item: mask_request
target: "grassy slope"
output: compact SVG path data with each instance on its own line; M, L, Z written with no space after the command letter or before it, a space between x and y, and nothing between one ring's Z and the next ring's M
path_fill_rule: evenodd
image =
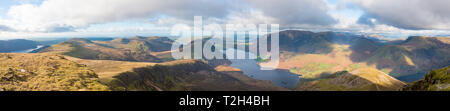
M202 61L192 60L180 60L164 63L156 64L151 66L136 68L132 71L121 73L119 75L115 76L116 80L111 81L110 84L111 86L115 87L115 90L135 90L139 91L144 90L158 91L159 90L182 91L229 91L236 90L234 91L255 90L281 90L284 88L264 86L260 86L253 84L245 84L250 82L241 81L244 79L239 79L224 73L216 71L214 68Z
M135 68L143 67L156 64L157 63L141 62L127 62L123 61L103 60L90 60L82 59L66 56L66 58L77 63L87 65L88 68L91 69L99 75L100 81L106 83L112 80L114 76L115 76L123 72L130 71L131 71Z
M0 90L9 91L68 91L93 90L100 91L109 90L109 88L103 84L99 83L97 74L83 65L81 65L66 59L63 56L51 54L0 54Z
M220 90L224 91L231 90L287 90L287 89L274 85L267 81L256 80L246 76L241 71L230 71L228 66L222 66L216 69L209 65L201 61L189 60L180 60L162 63L134 62L103 60L89 60L67 57L70 60L86 65L98 74L101 82L109 85L115 90L173 90L177 91L184 90Z
M442 37L411 37L407 40L400 42L389 44L388 43L384 44L375 42L369 39L361 38L350 38L331 33L316 33L296 31L285 31L280 33L280 40L287 40L288 42L281 44L280 48L285 47L285 50L281 50L280 57L281 59L279 68L289 70L294 73L301 74L305 78L309 79L320 78L322 74L326 73L329 74L339 71L345 70L350 71L360 68L375 68L396 77L406 76L411 75L424 73L430 69L450 65L450 58L447 56L450 55L449 44L450 39ZM313 44L327 46L329 49L333 49L327 53L317 53L314 51L304 51L292 49L296 43ZM297 49L303 49L301 48L311 49L307 47L313 45L298 45ZM323 43L324 39L329 43ZM318 42L316 43L308 43L310 42Z
M351 72L338 72L323 78L311 81L303 81L298 85L297 90L308 90L331 91L396 91L400 89L406 84L378 70L371 68L360 68L362 69L355 70Z
M71 39L71 40L54 45L46 49L41 51L40 53L53 53L66 55L70 56L84 59L103 60L110 60L129 61L133 61L154 62L158 62L162 61L158 58L152 55L148 52L142 51L135 51L127 49L115 48L114 47L103 44L99 44L88 40L82 39Z
M133 50L134 51L141 51L148 52L146 51L153 52L158 52L167 51L171 49L171 46L173 41L170 39L166 37L135 37L131 38L120 38L109 41L93 41L100 44L102 44L107 45L116 48Z
M156 90L171 90L175 91L192 90L201 90L210 91L219 90L223 91L234 90L240 91L251 90L287 90L287 89L274 85L267 81L256 80L246 76L241 72L237 70L228 70L232 68L227 66L222 66L215 68L202 61L192 60L181 60L162 63L132 62L105 60L88 60L48 53L40 53L36 54L0 54L0 79L0 90L5 91L68 91L91 90L99 91L112 90L132 90L136 91L147 90L155 91Z
M433 70L427 73L423 79L410 84L409 85L408 87L404 88L404 90L409 91L450 91L450 66L448 66L446 67L441 69Z

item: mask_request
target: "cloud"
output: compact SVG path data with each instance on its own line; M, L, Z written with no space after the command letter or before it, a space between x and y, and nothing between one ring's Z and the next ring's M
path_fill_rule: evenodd
M23 31L40 32L69 31L78 28L86 27L92 24L99 24L122 20L131 19L147 18L156 17L161 15L165 15L182 19L192 19L194 15L213 17L225 17L228 13L228 7L230 7L226 1L193 0L115 0L47 0L38 5L26 4L11 7L8 12L8 16L12 19L9 20L9 25L16 29Z
M328 10L325 2L321 0L284 0L280 1L274 0L186 0L47 0L43 1L37 0L21 0L22 4L11 7L8 12L8 20L3 20L7 26L19 31L30 32L63 32L72 31L82 28L86 28L93 24L101 24L133 19L151 19L158 18L157 24L165 23L166 24L174 24L169 22L191 21L194 16L203 16L205 20L217 21L224 23L240 23L244 22L261 23L278 23L284 25L302 24L315 25L329 25L337 22L327 12ZM249 18L249 20L244 19Z
M365 13L364 15L359 18L359 23L364 24L372 25L377 24L384 24L393 26L399 28L414 30L434 30L432 29L441 30L450 30L450 10L449 6L450 2L449 0L354 0Z
M226 19L228 20L224 21L228 24L264 24L279 23L277 18L271 17L264 14L265 13L261 11L251 10L242 10L240 11L236 11L231 13Z
M14 30L9 27L4 25L0 25L0 31L12 31Z
M269 17L274 18L282 25L300 24L319 25L328 25L335 24L337 21L327 13L328 9L326 2L322 0L247 0L249 6L258 10L262 11L265 15Z

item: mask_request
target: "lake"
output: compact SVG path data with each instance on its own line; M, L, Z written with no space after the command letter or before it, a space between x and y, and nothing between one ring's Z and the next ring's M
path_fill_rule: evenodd
M285 70L261 70L261 68L258 64L258 63L259 62L254 59L229 59L232 63L230 66L241 69L244 73L246 75L252 78L260 80L268 80L272 82L273 84L287 88L294 88L299 81L299 75L290 72Z
M17 51L7 52L10 53L29 53L35 50L36 50L46 47L43 45L39 45L35 48L29 49Z

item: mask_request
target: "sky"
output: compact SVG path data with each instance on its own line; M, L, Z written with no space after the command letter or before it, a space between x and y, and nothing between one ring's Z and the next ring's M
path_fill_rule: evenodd
M144 36L164 36L170 34L171 27L176 24L185 24L192 25L194 16L203 16L203 25L212 23L223 24L280 24L281 30L293 29L297 30L349 32L359 34L374 34L390 38L404 38L417 35L428 36L450 36L450 0L444 0L1 0L0 5L0 39L56 37L122 37L139 35Z

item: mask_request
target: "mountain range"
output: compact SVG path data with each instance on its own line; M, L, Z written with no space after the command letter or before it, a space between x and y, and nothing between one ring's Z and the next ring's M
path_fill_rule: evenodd
M146 38L142 37L134 37L132 38L119 38L109 41L92 41L87 39L79 38L70 39L66 41L52 46L46 49L41 51L41 53L46 53L46 52L66 55L83 59L102 60L110 60L129 61L152 62L162 62L164 58L158 58L154 56L152 52L156 52L169 51L171 47L172 40L164 37L150 37Z
M441 68L450 65L450 59L448 55L450 55L450 38L444 37L420 37L414 36L400 42L384 42L366 38L365 36L350 35L332 32L324 32L316 33L305 31L284 31L280 33L280 38L281 62L280 67L286 69L308 76L316 76L324 72L335 72L345 70L349 70L349 71L360 68L369 67L380 70L392 76L400 78L405 81L413 81L421 78L401 78L413 75L422 76L426 72L432 69Z
M445 37L410 37L405 40L388 41L375 39L365 36L334 32L317 32L288 30L280 32L280 62L279 69L288 71L295 74L301 75L296 87L290 89L277 86L266 80L258 80L248 76L239 69L230 66L231 62L227 60L174 60L171 56L171 45L174 41L166 37L143 37L119 38L99 41L80 38L70 39L41 50L36 54L3 54L2 58L9 61L1 61L2 66L8 66L0 72L6 78L1 81L9 86L0 88L4 90L110 90L141 91L171 91L222 90L226 91L235 90L306 90L333 91L337 90L352 91L379 91L418 90L441 90L448 82L448 73L447 69L436 70L450 65L450 39ZM53 86L47 86L32 82L28 77L46 80L50 77ZM68 81L63 79L72 72L84 72L75 74L80 78L71 78L76 81ZM40 62L34 59L41 59L46 61ZM54 89L48 87L59 86ZM91 76L80 76L86 74ZM22 65L29 62L29 65Z

